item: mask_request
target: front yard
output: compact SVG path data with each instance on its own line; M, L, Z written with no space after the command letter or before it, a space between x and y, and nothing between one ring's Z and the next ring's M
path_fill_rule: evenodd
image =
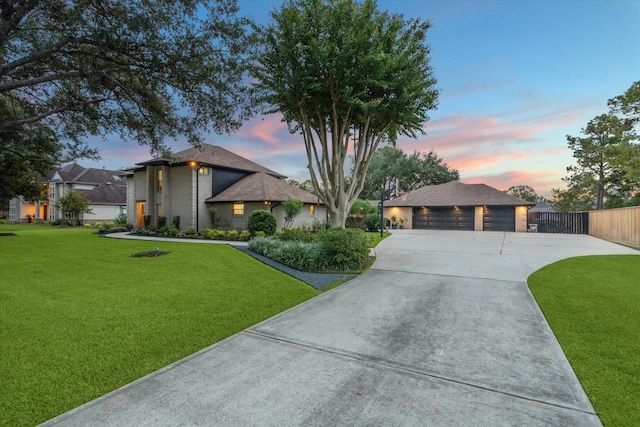
M195 245L186 243L135 241L101 238L88 229L62 229L37 225L0 225L0 233L13 232L15 236L0 236L0 342L3 348L0 363L0 426L31 426L69 410L195 352L308 299L320 293L308 285L277 271L230 247L223 245ZM152 250L171 252L165 256L133 258L133 254Z
M628 255L624 256L591 256L566 259L545 267L530 276L528 282L531 290L601 420L605 426L640 426L640 256Z

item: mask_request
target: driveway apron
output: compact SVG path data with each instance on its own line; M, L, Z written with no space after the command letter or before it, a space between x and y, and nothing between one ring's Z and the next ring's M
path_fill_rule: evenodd
M639 254L633 250L584 235L426 231L400 230L377 246L377 261L368 272L342 286L317 297L148 376L45 423L46 426L253 426L312 425L393 426L600 426L600 422L554 336L526 285L527 276L542 266L570 256L598 254Z

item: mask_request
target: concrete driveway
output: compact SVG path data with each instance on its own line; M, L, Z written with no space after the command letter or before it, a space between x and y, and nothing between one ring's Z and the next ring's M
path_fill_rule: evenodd
M348 425L353 426L597 426L601 424L525 283L528 275L540 267L566 257L595 254L636 254L640 252L587 236L511 233L420 231L402 230L382 242L377 249L378 259L371 270L352 281L105 396L47 422L46 426L212 426Z

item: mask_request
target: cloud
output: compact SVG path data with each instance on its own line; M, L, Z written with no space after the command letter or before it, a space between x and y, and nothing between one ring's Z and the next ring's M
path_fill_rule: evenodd
M551 192L551 188L556 188L562 186L562 181L558 176L556 171L542 171L538 172L518 171L508 171L496 174L485 174L462 178L462 182L470 184L482 183L493 187L503 191L513 186L522 185L530 185L540 196L549 197Z

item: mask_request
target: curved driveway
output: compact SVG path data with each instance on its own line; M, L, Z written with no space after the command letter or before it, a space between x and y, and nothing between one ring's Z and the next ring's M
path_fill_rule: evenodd
M171 426L180 425L265 426L307 425L389 426L597 426L601 424L525 283L529 274L543 266L566 257L595 254L636 254L640 252L588 236L511 233L422 231L402 230L382 242L377 249L378 258L372 269L352 281L105 396L49 421L46 425L83 426Z

